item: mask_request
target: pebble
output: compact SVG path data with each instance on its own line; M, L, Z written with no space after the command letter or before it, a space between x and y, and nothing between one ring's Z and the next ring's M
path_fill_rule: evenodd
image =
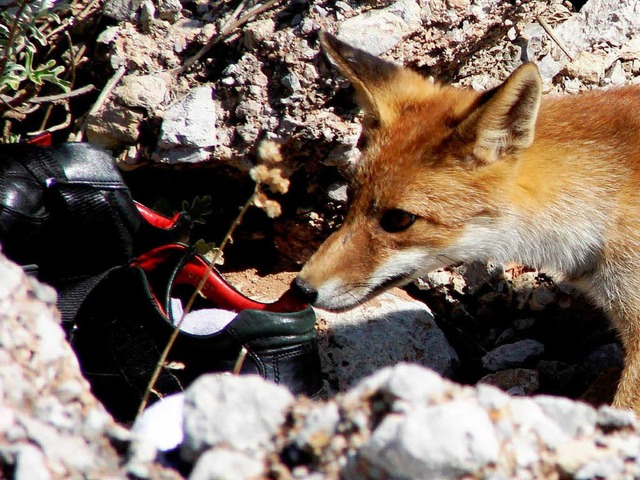
M216 104L212 99L213 91L210 86L200 86L193 89L186 95L167 108L163 117L158 145L162 149L168 149L178 147L196 147L201 148L216 145Z
M482 366L487 370L493 372L522 366L528 362L539 357L544 351L544 346L542 343L532 339L526 339L514 343L502 345L492 350L482 357Z

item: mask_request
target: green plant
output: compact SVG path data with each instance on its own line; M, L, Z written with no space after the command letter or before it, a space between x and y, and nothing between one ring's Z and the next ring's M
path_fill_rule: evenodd
M71 0L71 4L64 1L46 0L17 0L0 10L0 114L4 120L2 140L7 141L15 140L18 136L11 131L11 122L16 120L22 123L28 117L41 121L37 130L46 130L53 105L61 105L66 109L67 113L64 123L59 129L70 125L68 98L78 93L71 91L73 79L73 69L64 64L70 63L73 68L74 56L74 51L68 29L78 18L74 15L83 0ZM32 115L39 110L38 116Z
M58 13L64 11L68 8L68 4L58 3L50 8L47 2L40 0L21 0L16 6L3 10L0 14L0 47L2 51L2 60L0 64L0 93L11 91L16 92L30 82L38 90L46 81L66 92L70 91L71 83L59 77L64 71L64 67L56 64L56 60L38 57L39 49L49 46L49 37L52 31L61 25L62 21Z

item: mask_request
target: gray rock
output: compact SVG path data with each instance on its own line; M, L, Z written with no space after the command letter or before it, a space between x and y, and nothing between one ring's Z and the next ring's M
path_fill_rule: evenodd
M585 369L595 375L608 369L613 368L621 368L624 364L624 352L621 346L617 343L611 343L598 347L585 358L582 364Z
M272 439L284 423L287 410L295 399L287 388L271 383L256 375L238 376L209 374L199 378L185 391L184 408L184 440L180 450L184 459L193 463L201 453L210 448L223 445L233 450L256 456L264 455L273 448Z
M128 107L114 105L109 108L100 110L88 117L86 132L87 140L108 149L120 148L126 145L133 145L137 142L139 133L139 126L143 119L143 114Z
M446 404L430 407L418 407L404 415L388 414L373 433L371 439L361 448L361 454L370 464L396 478L430 479L435 478L453 478L476 471L489 464L497 461L499 453L499 444L492 424L486 412L473 401L457 400Z
M527 362L536 359L544 352L544 345L536 340L526 339L513 343L499 346L482 357L482 366L487 370L494 372L523 366Z
M157 4L158 15L160 19L165 20L172 22L176 21L181 16L182 8L182 3L178 0L156 0Z
M327 197L332 201L342 204L346 204L348 199L348 188L346 183L341 182L337 182L329 186L327 190Z
M191 163L198 163L207 161L210 158L211 154L207 149L199 148L187 148L174 148L167 150L161 150L155 153L152 157L154 160L160 163L174 164Z
M135 22L138 18L140 8L144 0L107 0L103 7L102 13L107 17L120 21L130 21Z
M416 0L400 0L385 8L370 10L364 13L348 19L341 23L338 32L339 38L355 47L360 48L374 55L380 55L393 48L406 37L421 27L420 8Z
M216 104L212 98L213 90L208 85L195 88L168 108L164 114L158 146L162 149L168 149L176 147L209 147L216 144Z
M435 322L433 316L423 302L402 299L392 294L387 293L353 310L337 314L323 311L317 311L318 318L329 326L329 330L320 331L321 352L324 370L330 382L339 385L341 390L353 385L359 380L383 367L405 361L422 364L444 375L450 375L458 362L457 354Z
M530 395L534 393L538 390L540 385L538 370L516 368L502 371L487 375L480 380L479 383L492 385L498 387L508 393L514 395Z

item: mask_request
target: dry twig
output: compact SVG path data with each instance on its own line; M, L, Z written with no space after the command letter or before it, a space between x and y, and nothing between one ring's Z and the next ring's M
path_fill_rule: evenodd
M569 59L571 61L575 60L561 41L555 34L553 30L541 15L536 15L536 19L541 26L549 36L558 46Z

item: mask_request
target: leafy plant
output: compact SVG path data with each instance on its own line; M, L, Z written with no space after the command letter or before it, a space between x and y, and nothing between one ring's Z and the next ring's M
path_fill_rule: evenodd
M9 91L17 91L26 83L32 83L37 91L46 81L57 86L67 93L70 89L71 83L59 77L65 70L63 66L57 65L55 59L45 59L37 61L36 56L40 48L48 46L48 37L52 30L61 25L62 21L58 13L67 9L68 5L60 2L51 7L48 2L40 0L21 0L16 6L8 8L0 12L0 47L2 54L0 74L0 94Z
M91 90L92 86L72 92L72 85L76 61L70 34L70 26L86 17L86 11L79 17L75 15L85 0L71 0L69 4L62 0L15 0L8 5L6 0L0 10L0 115L4 122L0 141L10 142L20 138L20 134L11 131L13 120L17 121L24 133L33 134L64 129L72 123L68 99ZM64 121L52 126L47 125L52 117L51 112L56 105L65 110ZM24 122L27 118L33 121Z

